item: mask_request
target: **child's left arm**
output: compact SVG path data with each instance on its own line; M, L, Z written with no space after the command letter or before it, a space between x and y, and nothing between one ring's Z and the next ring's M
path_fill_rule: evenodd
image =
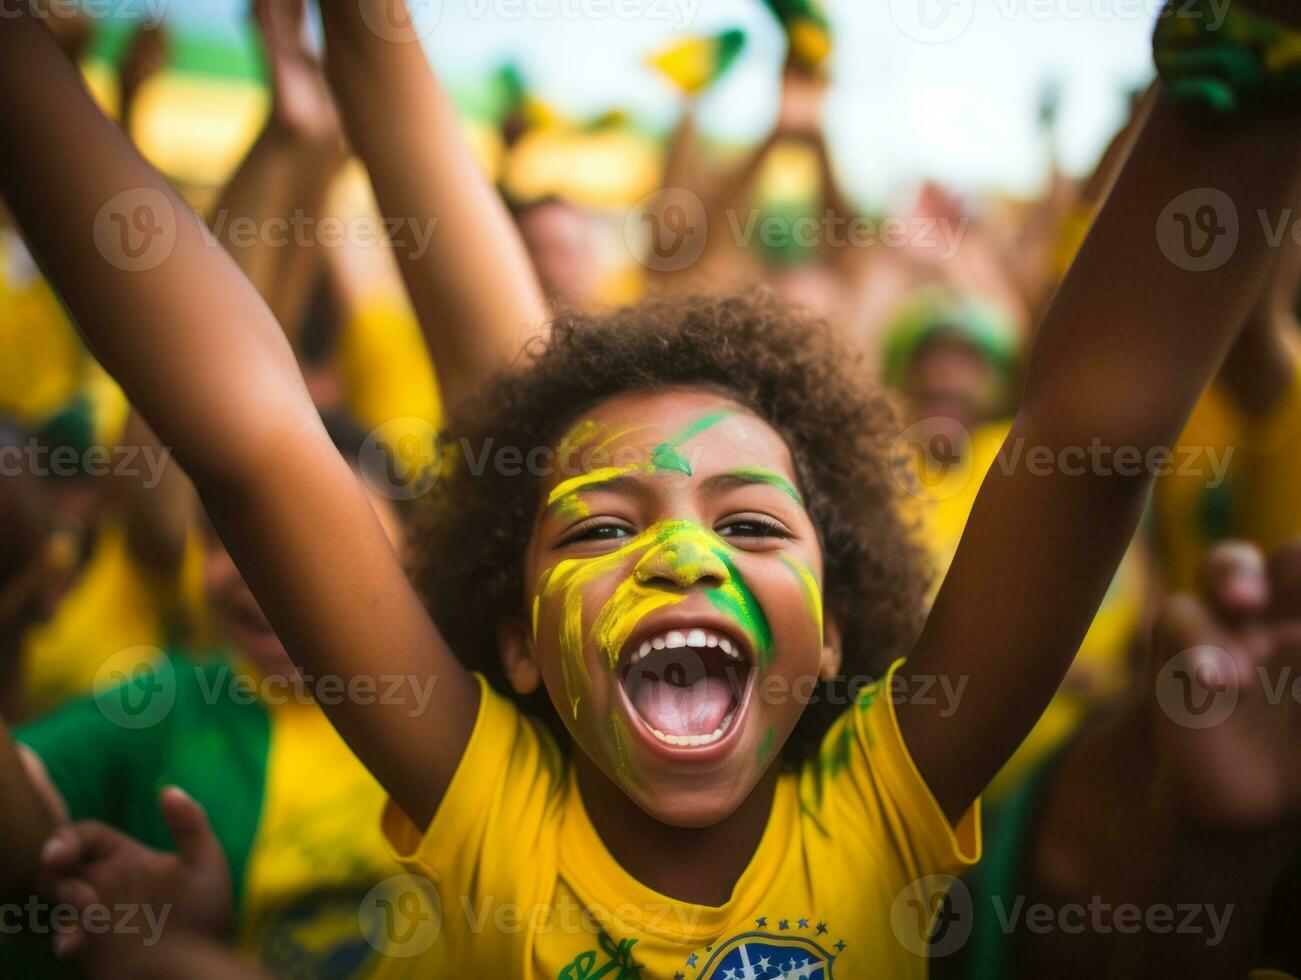
M1237 332L1266 271L1268 246L1258 218L1290 208L1301 163L1301 130L1296 113L1282 112L1203 129L1192 126L1162 95L1074 265L1048 311L1032 355L1023 402L1005 446L980 491L959 548L912 656L902 668L897 716L909 751L946 814L954 819L964 812L1033 726L1064 676L1136 527L1152 482L1150 454L1173 445L1192 407ZM1235 204L1240 238L1230 259L1215 269L1189 272L1190 251L1203 243L1170 233L1185 214L1194 229L1211 218L1212 235L1229 220L1228 200ZM927 698L906 696L937 676L966 684L956 710L948 718Z

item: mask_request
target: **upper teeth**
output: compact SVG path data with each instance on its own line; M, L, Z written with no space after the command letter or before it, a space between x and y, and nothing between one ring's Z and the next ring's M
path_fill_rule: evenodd
M686 631L672 630L645 639L630 660L631 664L636 664L653 650L670 649L685 647L697 648L718 647L731 659L743 660L740 652L727 637L702 628L692 628Z

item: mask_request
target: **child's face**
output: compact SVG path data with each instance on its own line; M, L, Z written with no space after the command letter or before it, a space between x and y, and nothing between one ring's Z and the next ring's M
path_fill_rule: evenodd
M818 675L834 675L839 670L839 649L824 640L821 605L822 555L815 529L801 501L789 449L770 426L724 396L696 389L623 395L600 404L580 421L557 448L557 471L545 484L526 559L526 587L533 610L533 643L505 656L507 672L521 693L536 687L539 675L578 746L647 813L674 826L704 826L721 821L745 799L796 725Z

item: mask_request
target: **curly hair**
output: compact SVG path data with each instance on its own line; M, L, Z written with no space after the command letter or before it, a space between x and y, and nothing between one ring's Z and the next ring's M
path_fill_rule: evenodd
M720 299L680 299L642 304L601 315L562 314L546 339L529 344L518 366L494 378L453 420L445 434L470 447L555 447L567 430L593 406L622 393L693 387L719 391L749 409L785 438L824 556L824 608L841 628L844 650L841 679L877 676L914 642L928 580L916 537L906 520L889 453L898 420L893 400L863 370L862 359L838 342L824 322L802 316L761 293ZM509 688L500 663L496 632L505 610L523 609L524 554L538 507L538 474L503 475L497 466L470 467L455 453L448 453L440 486L417 511L412 542L413 578L436 623L459 658L528 712L563 730L545 690L521 699ZM846 702L823 681L783 751L792 763L811 755Z

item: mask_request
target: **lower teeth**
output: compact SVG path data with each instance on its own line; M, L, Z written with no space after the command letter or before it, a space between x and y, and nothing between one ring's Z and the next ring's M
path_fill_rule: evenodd
M651 727L651 732L656 738L664 743L680 747L695 747L709 745L719 740L727 729L731 722L735 712L734 707L724 718L718 727L712 733L693 735L677 735L665 734Z

